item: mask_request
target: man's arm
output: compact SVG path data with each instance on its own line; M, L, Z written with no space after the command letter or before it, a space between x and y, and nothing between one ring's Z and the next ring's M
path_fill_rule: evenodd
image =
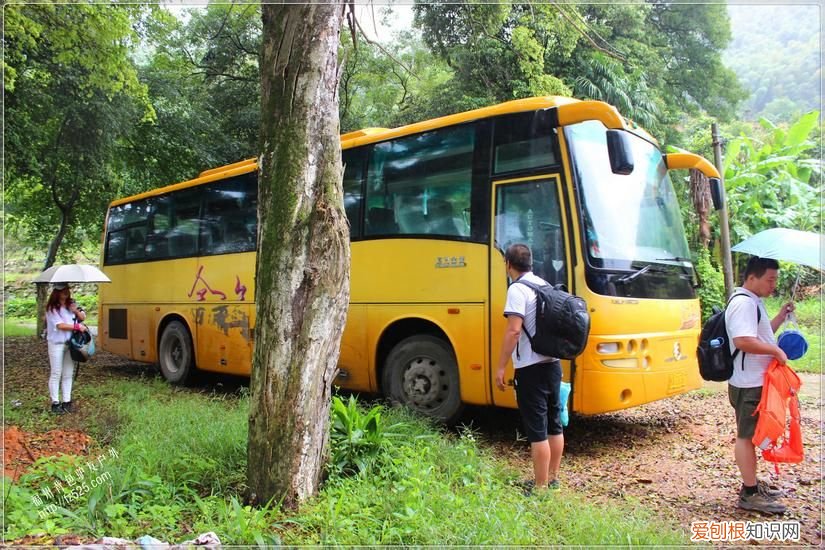
M496 377L496 384L499 390L504 391L505 387L504 377L506 366L518 342L522 328L523 320L519 315L508 315L508 322L502 342Z
M733 338L733 342L736 348L746 353L773 356L782 363L786 363L788 359L786 354L782 349L775 345L763 342L755 337L749 337L744 336Z
M795 306L792 302L788 302L781 307L777 315L770 322L772 330L775 333L785 320L789 314L795 310Z

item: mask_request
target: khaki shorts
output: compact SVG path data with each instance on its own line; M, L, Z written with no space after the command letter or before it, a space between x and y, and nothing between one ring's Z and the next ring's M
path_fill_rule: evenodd
M737 438L742 438L750 440L753 436L758 418L758 414L753 415L761 399L762 387L748 388L739 388L728 384L728 390L729 400L735 411L737 427Z

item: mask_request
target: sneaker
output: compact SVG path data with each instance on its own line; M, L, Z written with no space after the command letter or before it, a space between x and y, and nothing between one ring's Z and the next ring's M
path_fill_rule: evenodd
M561 487L560 482L558 479L556 479L550 482L549 481L547 488L551 491L560 491Z
M751 495L746 495L743 488L739 493L738 507L747 510L751 510L765 513L780 514L786 512L786 506L772 498L764 495L758 491Z
M65 413L65 411L59 402L53 402L51 406L51 413L61 415Z
M63 410L65 413L69 413L73 412L73 406L71 401L67 401L69 402L63 402L61 406Z
M757 491L764 496L775 499L785 496L784 490L776 489L772 488L766 481L758 480L757 485Z
M535 481L533 479L529 479L516 482L513 484L521 490L523 495L527 497L531 496L535 488Z

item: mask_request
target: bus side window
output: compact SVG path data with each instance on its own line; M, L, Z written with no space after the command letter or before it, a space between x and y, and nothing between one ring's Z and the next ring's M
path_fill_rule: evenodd
M373 207L368 210L367 224L368 234L398 234L398 226L395 221L393 209Z
M345 212L350 225L350 234L351 238L357 238L361 236L360 224L362 215L363 195L362 189L363 179L363 148L344 150L342 160L345 166L343 181L344 200Z
M148 233L146 237L146 241L145 256L147 260L163 259L169 257L168 232L172 222L171 215L171 199L169 195L165 195L150 199L151 207L150 205L148 224Z
M127 235L125 260L142 260L144 256L145 236L146 228L145 227L134 227L128 230Z
M168 233L168 243L170 257L188 257L197 255L197 240L200 223L200 198L197 193L201 190L193 189L176 194L174 198L174 226Z
M249 207L252 192L256 192L248 175L218 182L211 184L206 195L206 200L203 217L201 221L201 255L236 253L249 251L254 249L254 239L249 238L246 228L246 222L249 217Z

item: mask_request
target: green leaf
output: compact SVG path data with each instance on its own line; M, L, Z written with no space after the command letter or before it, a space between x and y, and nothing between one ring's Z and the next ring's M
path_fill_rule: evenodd
M792 125L788 132L787 144L792 146L801 144L807 139L818 125L820 111L814 110L804 115Z

